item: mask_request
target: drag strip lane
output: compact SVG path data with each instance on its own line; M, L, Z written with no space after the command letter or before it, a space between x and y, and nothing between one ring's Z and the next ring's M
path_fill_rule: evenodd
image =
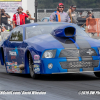
M3 90L8 91L6 90L19 91L23 91L21 90L28 91L32 91L30 90L39 91L45 91L46 93L46 95L0 95L0 100L8 100L9 97L9 100L42 100L42 99L47 100L45 99L52 100L71 100L94 100L99 99L100 95L78 95L78 92L84 90L99 90L100 92L100 79L95 77L93 73L72 74L68 74L50 75L41 75L41 77L37 80L33 80L30 76L30 75L11 74L6 73L5 68L4 66L0 66L0 91Z

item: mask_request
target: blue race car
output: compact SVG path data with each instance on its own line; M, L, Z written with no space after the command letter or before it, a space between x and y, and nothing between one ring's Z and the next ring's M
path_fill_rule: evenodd
M1 64L6 66L6 71L9 73L15 73L30 74L32 78L36 78L41 74L50 74L69 73L90 72L94 72L94 74L98 77L100 77L100 41L95 39L90 38L87 33L86 33L78 26L74 24L70 23L60 22L62 23L56 22L50 22L44 23L40 22L42 23L35 23L19 26L12 30L10 34L1 42L0 49L0 56Z

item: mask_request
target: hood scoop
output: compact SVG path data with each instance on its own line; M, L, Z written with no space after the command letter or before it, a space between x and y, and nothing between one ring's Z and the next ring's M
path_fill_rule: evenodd
M76 32L76 28L72 26L62 27L64 26L60 27L59 27L56 29L51 33L53 36L60 37L65 37L70 38L75 36Z

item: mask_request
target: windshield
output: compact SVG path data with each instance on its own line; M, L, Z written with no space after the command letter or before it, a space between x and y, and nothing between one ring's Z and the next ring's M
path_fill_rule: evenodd
M76 35L88 36L89 38L89 35L81 28L77 25L74 25L74 26L76 29Z
M26 39L31 38L31 37L43 34L49 34L55 29L62 25L65 25L61 23L62 24L56 24L46 25L42 25L34 26L26 27ZM82 30L79 26L75 25L74 26L76 29L76 35L79 35L88 36L87 33L84 33L86 32Z

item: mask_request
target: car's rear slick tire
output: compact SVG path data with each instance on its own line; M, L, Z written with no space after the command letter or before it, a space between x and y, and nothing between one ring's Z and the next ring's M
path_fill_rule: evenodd
M29 53L29 63L30 75L33 79L35 79L39 78L39 75L37 74L35 74L34 69L34 65L31 55Z
M99 78L100 78L100 72L94 72L94 75Z

